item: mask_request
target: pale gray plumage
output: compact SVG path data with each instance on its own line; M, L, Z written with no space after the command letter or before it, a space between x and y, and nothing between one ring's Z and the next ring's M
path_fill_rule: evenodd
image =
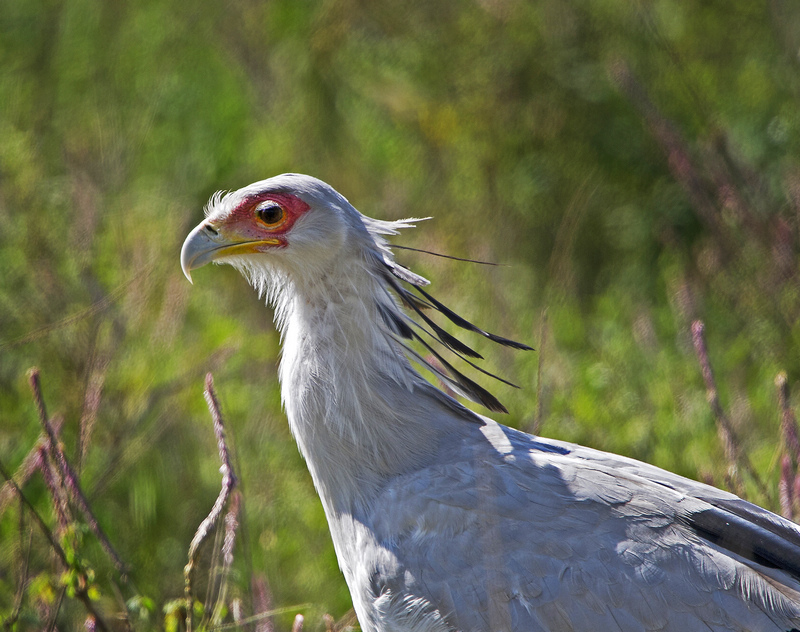
M237 267L273 305L283 344L280 374L283 401L291 428L323 502L335 547L362 629L367 632L630 631L724 631L800 630L800 529L795 525L730 494L631 459L521 433L473 413L423 379L409 363L402 340L418 332L395 298L418 306L436 299L403 297L402 281L418 287L426 281L396 264L383 237L411 224L367 219L327 184L307 176L286 174L211 199L206 218L187 238L181 255L185 273L214 259ZM283 221L273 229L249 218L266 199L276 199L286 207ZM450 375L450 382L468 395L481 398L468 384Z

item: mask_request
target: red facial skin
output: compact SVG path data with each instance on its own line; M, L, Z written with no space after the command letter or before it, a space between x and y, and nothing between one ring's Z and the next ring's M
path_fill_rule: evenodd
M284 193L269 192L248 197L235 208L225 220L223 231L236 236L237 240L248 241L262 241L265 248L284 247L288 244L286 235L300 216L309 210L310 206L296 196ZM268 225L258 218L255 209L257 205L268 200L273 201L280 205L285 214L284 219L279 223L272 225ZM256 249L260 251L261 247L257 245Z

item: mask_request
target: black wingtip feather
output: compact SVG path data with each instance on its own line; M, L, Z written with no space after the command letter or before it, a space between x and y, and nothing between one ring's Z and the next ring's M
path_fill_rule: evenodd
M793 533L794 541L788 539L776 528L769 528L763 523L752 522L752 515L743 515L729 511L731 505L712 507L681 517L684 523L700 536L718 546L733 552L747 559L767 567L781 570L800 582L800 548L796 544L797 533Z

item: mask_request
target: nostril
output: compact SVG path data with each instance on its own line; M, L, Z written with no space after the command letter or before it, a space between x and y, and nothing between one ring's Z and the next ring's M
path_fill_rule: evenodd
M218 235L218 231L211 225L207 223L204 227L204 230L213 234L214 235Z

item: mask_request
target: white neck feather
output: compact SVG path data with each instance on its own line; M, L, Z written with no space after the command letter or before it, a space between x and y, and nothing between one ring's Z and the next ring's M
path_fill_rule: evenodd
M368 262L361 258L339 260L326 269L300 278L271 270L269 277L256 278L275 307L275 321L283 339L280 373L283 400L292 432L307 463L329 517L351 512L356 505L366 505L387 478L416 467L431 458L436 446L436 425L430 422L431 411L441 407L427 400L430 396L422 377L414 370L383 324L377 306L398 310Z

